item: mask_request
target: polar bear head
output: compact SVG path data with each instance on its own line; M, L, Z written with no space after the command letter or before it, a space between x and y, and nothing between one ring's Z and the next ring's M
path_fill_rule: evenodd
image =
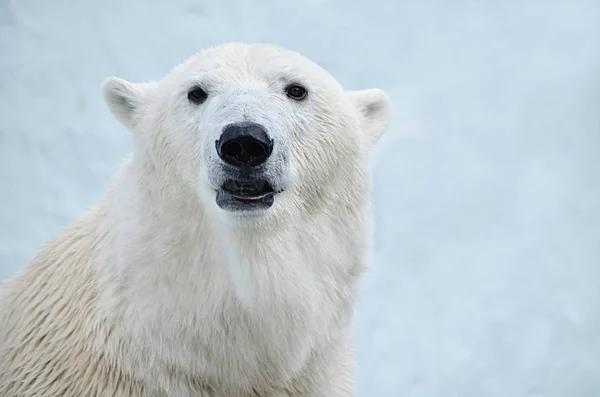
M368 195L367 154L387 127L391 114L390 101L382 90L346 91L321 67L295 52L264 44L249 45L233 43L205 50L176 67L159 82L133 83L117 78L108 78L104 84L104 97L109 108L118 120L134 134L134 160L143 161L164 177L158 183L180 186L182 195L189 192L202 204L206 211L237 219L263 219L305 215L328 205L344 207L360 204Z

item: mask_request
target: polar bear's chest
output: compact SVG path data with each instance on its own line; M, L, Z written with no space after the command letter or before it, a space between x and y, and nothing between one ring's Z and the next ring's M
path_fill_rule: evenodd
M285 384L301 370L313 352L321 347L323 342L334 338L351 314L348 305L351 300L350 285L342 271L351 261L339 250L332 250L336 241L321 241L317 244L305 244L293 246L269 245L260 249L204 250L202 256L194 259L188 257L155 264L156 270L142 274L136 272L129 281L125 327L133 371L144 376L164 379L161 383L205 382L210 385L225 385L233 389L250 389Z
M313 309L305 300L301 306L273 298L268 306L262 308L254 307L251 311L234 297L221 303L221 310L197 312L188 317L172 315L169 323L150 332L145 331L135 340L143 345L142 349L151 349L149 355L159 360L152 360L154 367L158 361L166 366L162 374L181 373L182 379L189 378L212 385L221 385L243 390L285 384L296 374L300 372L320 340L328 335L327 324L322 316L331 310L325 307ZM213 305L210 300L199 304L208 307ZM179 306L179 313L184 313Z
M211 356L218 359L213 360L211 367L230 373L235 370L247 379L261 379L268 383L284 382L300 370L312 351L327 334L338 307L338 302L331 301L324 293L323 280L319 280L303 263L298 262L292 263L292 258L296 259L292 252L288 252L289 256L285 262L274 263L237 261L229 263L229 279L231 290L216 305L221 305L223 311L218 315L219 321L208 326L204 331L208 331L205 343L213 345ZM221 360L225 355L229 360ZM205 324L211 321L207 318Z

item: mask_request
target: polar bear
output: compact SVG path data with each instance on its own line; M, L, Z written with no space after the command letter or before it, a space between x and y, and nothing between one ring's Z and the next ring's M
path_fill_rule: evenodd
M117 78L106 79L103 90L108 109L132 134L133 154L120 169L103 199L47 244L26 268L2 288L0 304L0 397L167 397L353 397L352 318L359 280L368 263L370 221L368 153L389 124L392 105L382 90L346 91L325 70L295 52L271 45L233 43L203 50L169 72L160 82L133 83Z

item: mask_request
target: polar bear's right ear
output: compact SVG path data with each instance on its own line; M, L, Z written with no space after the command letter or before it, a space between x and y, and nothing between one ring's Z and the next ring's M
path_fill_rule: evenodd
M104 99L109 109L115 117L126 127L131 130L135 129L144 111L149 100L148 95L153 83L132 83L120 78L112 77L105 80L103 86L103 91Z
M389 125L391 120L391 102L387 94L382 89L368 89L370 90L352 91L347 91L348 96L358 112L360 125L364 132L368 135L368 139L371 146L375 144L383 134Z

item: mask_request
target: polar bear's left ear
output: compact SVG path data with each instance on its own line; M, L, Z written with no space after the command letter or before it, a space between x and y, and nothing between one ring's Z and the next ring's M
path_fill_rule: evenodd
M391 102L388 96L383 90L377 89L369 89L371 90L353 91L346 92L359 114L360 125L364 132L369 135L371 146L375 144L383 134L389 125L391 120Z
M115 117L126 127L131 130L135 130L150 100L149 95L154 83L132 83L120 78L112 77L105 80L103 86L103 93L105 101L109 109Z

